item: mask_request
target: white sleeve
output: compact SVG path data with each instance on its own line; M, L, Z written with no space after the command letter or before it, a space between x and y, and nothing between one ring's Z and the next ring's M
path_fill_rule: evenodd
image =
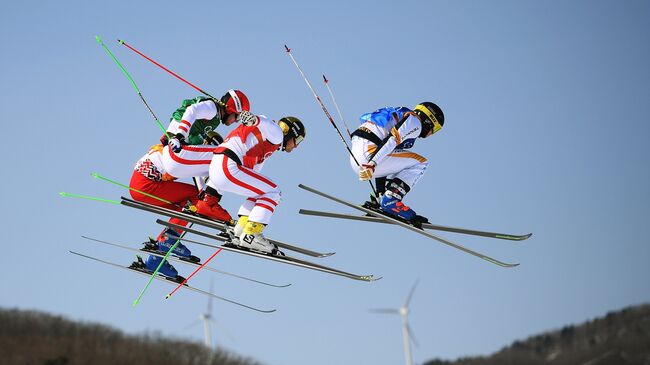
M260 118L259 129L261 131L263 138L272 144L281 145L283 141L284 136L280 127L280 126L262 114L258 116Z
M258 172L256 173L261 173L262 168L264 165L266 161L266 160L253 166L253 171Z
M402 125L397 130L394 126L390 131L390 137L384 145L375 155L372 159L377 165L400 144L405 140L416 138L420 135L421 129L421 123L419 119L413 115L409 115Z
M179 134L179 122L173 119L171 119L170 123L166 131L172 136L177 134L178 132Z
M211 100L207 100L193 104L187 107L182 117L181 121L177 122L176 130L173 134L181 133L186 140L192 125L197 119L205 119L209 120L213 118L217 115L218 111L216 104ZM170 129L172 126L170 123Z

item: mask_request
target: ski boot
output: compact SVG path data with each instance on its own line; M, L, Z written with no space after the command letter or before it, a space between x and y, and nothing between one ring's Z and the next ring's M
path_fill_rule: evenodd
M417 214L414 210L402 203L403 196L407 194L410 190L409 186L398 178L395 178L388 183L386 192L383 195L380 202L381 210L385 213L411 224L419 228L422 228L422 224L428 222L428 219Z
M158 271L158 273L164 276L170 280L180 283L186 279L179 275L176 269L166 260L164 262ZM150 272L154 272L158 267L163 259L157 256L150 255L146 262L142 262L142 260L138 255L139 264L144 264L146 271Z
M198 201L196 205L196 213L207 218L223 222L231 222L232 218L228 212L219 205L219 203L221 196L216 190L210 187L206 187L202 194L201 200Z
M143 260L141 256L137 255L137 260L132 263L128 268L143 272L150 273L154 272L162 259L152 255L148 259L146 263ZM167 278L174 281L181 282L185 280L185 278L178 275L174 267L167 262L166 261L158 272L165 276ZM150 260L155 257L158 260Z
M226 230L225 233L229 239L232 244L239 247L240 238L248 221L248 216L239 216L238 220L234 226L226 226Z
M286 256L276 245L272 243L261 234L265 226L262 224L248 221L242 231L236 244L240 247L248 249L248 250L276 256Z
M157 241L157 250L164 253L168 252L172 246L176 243L180 236L175 230L171 228L167 228L162 233ZM200 263L200 258L191 254L191 251L184 245L180 241L171 253L180 258L194 263ZM151 242L145 242L145 249L149 245L151 245Z

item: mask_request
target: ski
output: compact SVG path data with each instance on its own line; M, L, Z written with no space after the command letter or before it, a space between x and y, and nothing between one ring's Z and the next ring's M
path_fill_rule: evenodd
M225 298L216 295L187 285L183 285L183 288L193 291L239 306L252 310L263 313L271 313L276 311L276 309L266 310L261 309L250 306ZM144 275L148 277L151 276L151 272L136 269L124 266L87 255L72 251L69 251L70 253L92 260L103 263L108 265L127 270ZM178 283L159 274L155 278L159 280L163 281L172 285L176 285L180 283Z
M138 253L145 253L164 258L166 253L161 251L142 248L138 249L114 243L85 236L80 236L84 239L120 248ZM282 288L290 286L292 284L282 284L284 285L273 284L250 278L243 276L220 270L214 268L206 265L204 268L211 271L221 274L256 283L277 288ZM192 266L198 267L202 264L186 260L170 255L167 260L186 264Z
M310 192L328 199L350 207L384 220L393 224L398 225L427 237L438 241L472 255L499 266L509 268L518 266L518 263L514 264L503 262L477 252L471 250L425 231L417 228L412 225L405 223L400 220L392 218L361 206L345 201L299 183L299 187Z
M142 210L157 214L180 219L210 228L226 231L228 226L225 222L221 222L190 214L183 212L179 212L145 203L139 202L123 197L122 198L121 204L125 206ZM314 257L321 258L328 257L334 254L334 252L325 253L317 252L276 240L266 238L271 242L281 248Z
M220 248L227 251L239 253L269 260L288 264L344 277L356 280L370 282L381 279L381 277L376 278L372 275L359 275L353 274L340 270L306 261L288 256L277 256L269 254L260 253L240 248L230 243L230 238L224 233L217 235L201 231L191 228L183 227L179 225L158 219L155 223L168 227L176 229L182 229L188 232L207 238L214 239L225 243L221 245L217 245L200 242L182 238L179 240L217 249Z
M532 232L524 235L518 235L499 233L446 226L427 223L423 223L422 228L433 230L470 235L507 240L514 241L522 241L532 237ZM345 219L387 224L389 223L393 224L393 222L389 222L375 216L363 216L330 212L304 209L300 209L298 213L305 215Z

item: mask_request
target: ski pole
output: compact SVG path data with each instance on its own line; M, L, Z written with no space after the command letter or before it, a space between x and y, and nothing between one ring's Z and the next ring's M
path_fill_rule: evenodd
M142 297L159 271L163 264L167 259L170 254L176 247L179 244L180 240L177 240L164 257L161 261L156 269L151 276L148 283L142 290L137 298L133 303L133 307L138 305ZM92 197L75 194L65 193L67 192L61 192L60 195L64 197L73 197L80 198L97 201L116 204L121 204L120 202L113 200Z
M322 101L313 88L311 84L291 53L291 49L286 45L285 46L286 51L303 78L316 100L320 105L323 111L327 117L330 122L337 132L341 140L344 144L348 152L358 166L361 167L361 165L353 154L351 150L327 109ZM368 179L369 184L370 184L374 194L377 195L377 193L373 183Z
M91 176L111 183L125 188L131 190L135 191L141 194L146 196L160 201L171 205L178 206L178 205L162 198L153 195L145 192L126 185L120 183L102 176L100 174L93 172L95 173L91 173Z
M112 180L102 176L97 173L91 173L91 176L114 184L137 192L146 196L153 198L171 205L178 206L178 205L164 199L157 197L153 195L131 187ZM178 238L175 243L165 256L152 275L148 283L145 287L140 293L140 294L133 304L134 307L138 305L141 299L145 292L148 288L161 267L169 255L178 244L181 241ZM184 235L186 231L183 231L181 237ZM201 266L202 268L205 264Z
M190 86L201 93L213 99L214 102L222 106L226 106L220 99L216 98L207 92L196 86L177 74L157 62L136 49L127 43L123 40L118 39L117 41L131 50L172 75Z
M349 128L343 117L338 105L335 99L332 91L329 85L329 80L325 77L327 76L323 75L324 82L327 88L333 103L338 113L340 118L344 125L349 136L351 137L351 133Z
M87 196L75 194L64 192L60 192L59 195L63 197L71 197L102 202L110 203L115 204L122 204L118 201L94 197Z
M141 290L138 296L134 301L132 305L134 307L135 307L139 304L141 299L146 291L147 291L153 280L156 276L158 273L160 269L167 260L172 251L175 249L180 242L180 240L176 240L176 241L169 250L159 264L155 270L150 277L148 282L145 287Z
M129 80L135 90L151 114L158 125L165 134L170 138L171 138L170 134L166 130L153 111L143 96L135 82L131 76L113 54L105 45L99 36L96 35L95 38L96 40L113 60L118 66L124 74Z
M166 295L165 299L169 299L179 288L186 284L187 281L191 278L200 270L205 266L218 254L222 251L222 248L219 248L216 252L209 257L205 262L192 273L181 283L173 290L168 294Z

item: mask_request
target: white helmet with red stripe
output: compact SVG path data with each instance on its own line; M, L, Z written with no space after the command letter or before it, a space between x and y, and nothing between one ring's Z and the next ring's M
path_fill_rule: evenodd
M250 111L250 104L248 99L246 95L242 91L238 90L230 89L227 93L222 96L221 101L225 106L225 110L227 114L237 114L244 110Z

